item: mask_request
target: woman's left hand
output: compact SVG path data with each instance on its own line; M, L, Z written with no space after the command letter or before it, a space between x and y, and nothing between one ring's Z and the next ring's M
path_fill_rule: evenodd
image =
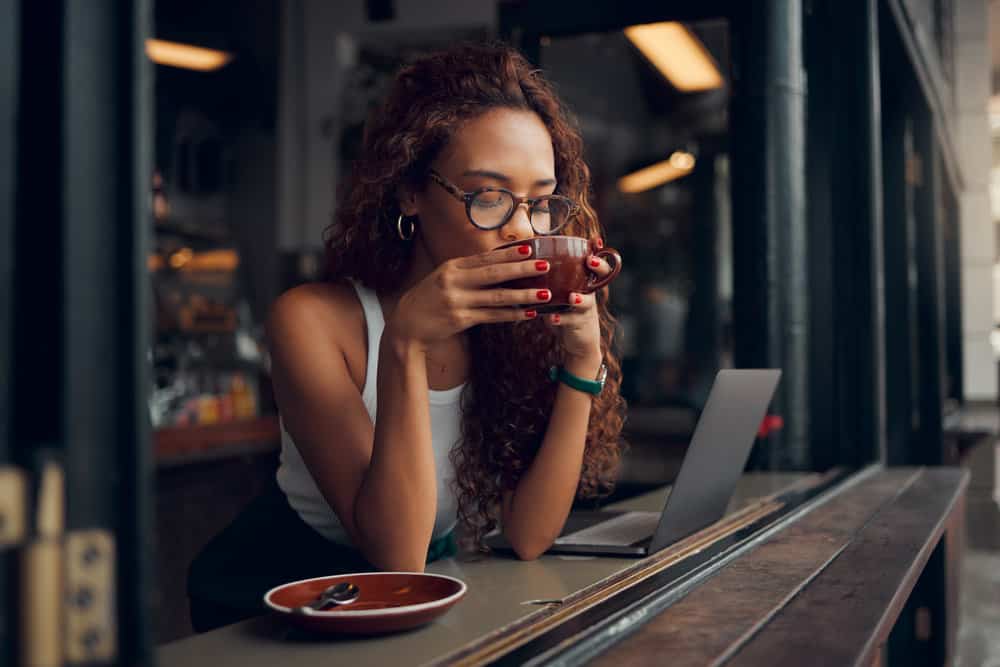
M545 316L546 323L555 329L560 338L567 363L575 359L584 360L598 360L602 358L599 320L595 294L573 292L569 294L570 310L562 313L549 314ZM603 259L592 254L585 259L587 269L600 278L609 274L613 268ZM602 248L600 240L592 241L592 248Z

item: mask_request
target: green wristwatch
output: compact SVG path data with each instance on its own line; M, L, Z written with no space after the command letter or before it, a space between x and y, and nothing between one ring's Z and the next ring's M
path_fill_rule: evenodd
M607 375L607 369L606 365L602 363L597 376L596 380L588 380L569 373L565 368L553 366L550 370L550 378L554 381L559 381L576 390L594 395L599 395L603 389Z

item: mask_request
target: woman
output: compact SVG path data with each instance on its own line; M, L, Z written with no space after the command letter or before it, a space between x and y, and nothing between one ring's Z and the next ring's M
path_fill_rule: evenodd
M286 552L317 553L314 576L333 573L334 561L346 572L367 565L381 570L422 571L426 562L446 552L457 521L476 544L499 523L520 559L535 559L561 532L575 496L592 496L608 489L619 458L623 403L619 395L620 368L611 346L613 324L604 293L571 295L571 311L539 317L530 305L550 300L548 291L504 289L499 283L549 271L548 262L531 258L531 246L516 244L498 251L496 247L547 232L581 236L600 248L599 225L587 201L590 174L582 158L582 142L548 82L519 53L503 45L463 45L425 58L401 70L384 105L366 127L362 154L327 241L329 281L297 287L278 298L269 321L274 389L285 433L277 481L288 503L271 504L272 523L280 514L284 532L276 539ZM605 388L595 395L549 379L551 365L590 383L607 369ZM307 572L284 563L270 574L276 583ZM600 277L612 268L591 254L587 267ZM233 568L218 559L205 571Z

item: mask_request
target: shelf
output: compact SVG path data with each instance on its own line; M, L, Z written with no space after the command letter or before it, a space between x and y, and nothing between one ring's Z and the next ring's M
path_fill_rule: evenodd
M217 424L161 428L154 431L154 450L155 460L159 468L230 457L276 451L280 445L280 429L277 415L269 415L257 418Z

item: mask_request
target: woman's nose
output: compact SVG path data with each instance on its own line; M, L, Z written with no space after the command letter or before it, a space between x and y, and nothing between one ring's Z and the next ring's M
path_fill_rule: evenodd
M527 202L522 202L515 210L510 220L503 226L502 231L504 241L516 241L522 239L534 237L534 231L530 224L529 209Z

